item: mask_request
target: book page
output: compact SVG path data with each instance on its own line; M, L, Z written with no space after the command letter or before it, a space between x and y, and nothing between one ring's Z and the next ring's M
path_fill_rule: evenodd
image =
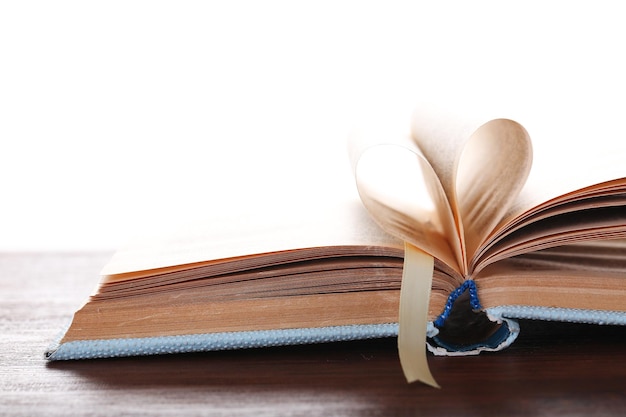
M383 229L440 260L462 275L465 263L462 242L459 236L454 217L441 184L432 168L408 134L394 133L394 128L378 130L380 127L368 126L367 129L356 131L350 137L349 146L356 183L363 204L371 215Z
M592 102L559 102L559 106L550 107L551 103L538 101L535 106L522 105L515 102L514 97L501 97L499 102L476 102L457 100L442 106L441 101L427 106L419 106L413 120L413 129L417 142L439 175L447 193L455 192L465 237L469 259L481 252L480 248L501 230L521 216L558 198L571 198L574 191L593 186L600 192L626 193L626 165L622 160L626 152L626 133L619 112L619 107L599 106ZM472 169L472 164L467 164L468 168L463 168L465 138L478 125L494 118L505 118L521 123L532 143L532 166L517 165L516 171L531 168L523 184L522 175L510 183L510 166L521 160L531 161L527 156L519 157L521 148L499 148L488 143L484 147L476 146L476 153L484 152L476 160L484 159L493 162L482 165L483 169ZM502 197L494 196L497 191L521 185L521 190L515 196L516 191ZM455 124L453 113L474 122L462 122ZM596 206L595 202L581 203L577 209ZM491 223L479 220L476 214L484 218L494 216ZM470 191L464 207L463 187ZM496 217L489 209L501 205ZM601 184L612 180L610 191ZM447 113L438 110L444 107L451 110Z
M411 134L417 145L434 169L444 189L453 210L458 211L458 206L456 188L456 168L465 144L473 133L483 124L492 119L479 115L469 115L466 111L456 112L447 107L432 103L418 103L412 116L411 125ZM476 167L477 171L483 167Z
M351 158L361 198L371 214L385 229L438 258L464 275L468 272L467 259L473 257L478 247L500 220L524 184L531 165L532 151L528 135L522 126L510 120L502 119L468 122L430 106L417 109L414 116L411 137L392 126L385 128L370 122L368 126L355 133L351 139Z
M555 307L579 309L626 311L626 262L623 255L626 250L626 240L615 239L560 246L503 260L489 266L479 273L475 279L481 290L481 304L486 308L502 305L517 305Z
M475 114L467 111L455 116L442 110L434 105L426 106L421 104L415 111L412 122L413 137L439 176L457 218L458 228L463 240L467 259L473 258L480 245L502 218L524 185L532 164L532 146L527 133L523 127L514 121L507 119L491 119L486 111L483 115Z
M220 216L208 216L202 221L195 221L175 230L159 230L153 235L140 238L117 251L101 273L104 277L170 267L174 270L188 267L192 264L211 262L217 260L278 252L304 248L359 245L392 247L402 249L403 243L384 232L371 219L359 200L347 197L342 201L331 201L312 206L288 205L255 210L240 210L234 213L224 213Z
M572 113L569 117L563 115L550 117L545 120L527 117L524 123L531 137L535 151L532 169L526 184L507 214L507 218L513 218L545 202L579 189L620 178L626 178L626 165L623 160L626 153L626 130L620 121L610 118L594 118L590 115Z

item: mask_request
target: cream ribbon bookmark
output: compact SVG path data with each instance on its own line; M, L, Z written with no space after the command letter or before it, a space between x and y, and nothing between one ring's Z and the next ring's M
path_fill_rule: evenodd
M408 382L420 381L433 387L440 388L433 377L428 366L426 348L427 317L434 266L434 258L409 243L405 243L404 267L401 286L399 315L398 348L401 365L405 376Z

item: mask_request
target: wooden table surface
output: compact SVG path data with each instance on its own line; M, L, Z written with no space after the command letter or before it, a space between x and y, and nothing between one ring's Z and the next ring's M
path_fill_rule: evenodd
M419 384L408 384L404 381L397 357L395 339L390 339L322 345L104 360L47 363L43 357L44 350L97 283L99 270L111 254L0 254L0 416L140 415L367 416L409 416L560 415L601 416L626 414L626 328L522 321L522 333L514 345L505 351L471 357L429 357L432 371L443 388L439 390Z

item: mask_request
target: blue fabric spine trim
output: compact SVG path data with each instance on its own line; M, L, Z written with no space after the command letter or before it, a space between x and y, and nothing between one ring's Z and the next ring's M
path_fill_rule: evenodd
M475 283L473 280L465 280L463 284L455 289L449 296L446 303L444 310L440 316L434 322L435 326L439 327L443 326L451 311L454 303L465 291L469 291L470 301L473 310L477 311L482 309L482 307L479 300Z
M601 325L626 325L626 312L616 311L573 309L565 308L547 307L516 305L508 305L489 308L485 310L491 320L498 321L504 318L525 319L582 323Z
M394 323L387 324L338 326L318 328L284 329L260 331L226 332L218 333L136 338L73 341L51 346L46 353L46 359L53 360L88 359L133 356L210 351L319 343L358 340L397 336L398 325Z

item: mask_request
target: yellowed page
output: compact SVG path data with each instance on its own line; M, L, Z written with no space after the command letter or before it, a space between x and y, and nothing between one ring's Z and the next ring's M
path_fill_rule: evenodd
M624 256L626 249L626 239L616 239L561 246L504 260L489 266L479 273L475 279L480 288L481 304L486 308L502 305L527 305L596 310L626 311L626 260Z
M626 165L623 161L626 150L626 130L611 106L596 106L588 102L561 102L557 108L540 101L531 106L515 103L514 96L501 101L489 103L484 102L460 101L419 106L413 118L412 128L418 144L440 177L447 194L452 196L451 206L458 211L469 260L477 253L490 235L529 210L577 190L617 179L626 179ZM485 140L485 146L468 146L467 136L482 123L493 118L506 118L520 123L528 134L532 147L532 166L530 166L530 149L520 141L518 147L497 147L497 141ZM625 192L626 180L612 184L614 192ZM468 149L479 157L467 157ZM529 168L528 178L524 181L524 171ZM445 107L449 109L447 113L440 110ZM512 188L522 186L519 191Z
M609 113L590 114L584 109L578 112L551 114L544 118L537 114L532 114L520 111L520 121L527 129L531 137L535 151L532 170L525 186L507 214L507 218L515 217L539 204L575 190L619 178L626 178L626 164L624 160L626 153L626 129L621 120L614 119Z
M403 248L403 243L380 229L370 217L359 200L348 195L343 201L330 201L308 206L299 205L265 206L237 210L237 214L227 214L209 216L201 221L195 221L176 230L158 231L153 235L139 239L117 251L100 273L105 276L184 265L237 257L306 248L353 245L367 245Z
M454 217L440 183L432 168L407 134L393 133L393 129L378 131L373 126L366 131L357 131L351 136L349 144L356 184L361 200L370 214L384 230L410 243L440 260L462 274L465 263L463 252Z
M429 96L427 104L420 104L416 113L431 108L433 124L437 123L433 117L439 117L440 121L460 119L461 126L447 128L449 132L461 137L488 120L503 118L513 120L523 126L529 135L533 150L531 169L526 183L505 214L503 222L521 214L538 205L578 189L620 178L626 178L626 164L623 159L626 154L626 128L623 122L623 106L607 101L603 91L598 91L599 100L588 99L597 94L576 95L576 86L572 84L571 97L555 97L551 95L548 101L539 96L535 102L521 101L513 94L508 94L505 88L502 93L495 94L488 88L484 91L485 97L491 97L488 101L481 96L473 97L454 94L440 97ZM449 164L453 158L450 151L458 158L461 138L450 135L439 134L440 140L433 142L433 151L424 151L437 173L439 163L431 161L440 157L444 164ZM448 176L454 178L452 172L440 174L442 178ZM442 184L452 184L452 179L442 180ZM427 123L429 118L423 117L420 124ZM414 115L413 127L415 130L417 119ZM449 137L448 142L443 137Z
M420 105L415 111L412 122L412 132L415 140L437 173L447 194L456 217L459 231L463 239L467 259L473 258L479 247L502 218L525 183L532 164L532 146L526 130L519 124L509 119L491 119L486 111L483 115L466 111L459 114L448 113L433 105Z
M506 245L500 246L496 245L481 256L480 262L475 266L475 270L482 269L487 265L504 259L523 254L557 246L568 245L580 242L608 239L619 239L626 238L626 213L623 206L602 212L600 216L587 216L584 212L575 214L580 218L580 224L554 222L543 228L537 228L521 229L521 233L517 234L514 239L507 239ZM573 264L578 261L575 257L570 260Z
M419 106L414 115L411 136L384 119L372 122L352 135L350 153L360 195L369 212L385 230L408 241L452 267L465 276L468 272L468 259L473 257L477 249L501 219L525 182L532 163L532 149L528 135L522 126L512 120L471 117L467 123L464 116L447 113L435 106Z

